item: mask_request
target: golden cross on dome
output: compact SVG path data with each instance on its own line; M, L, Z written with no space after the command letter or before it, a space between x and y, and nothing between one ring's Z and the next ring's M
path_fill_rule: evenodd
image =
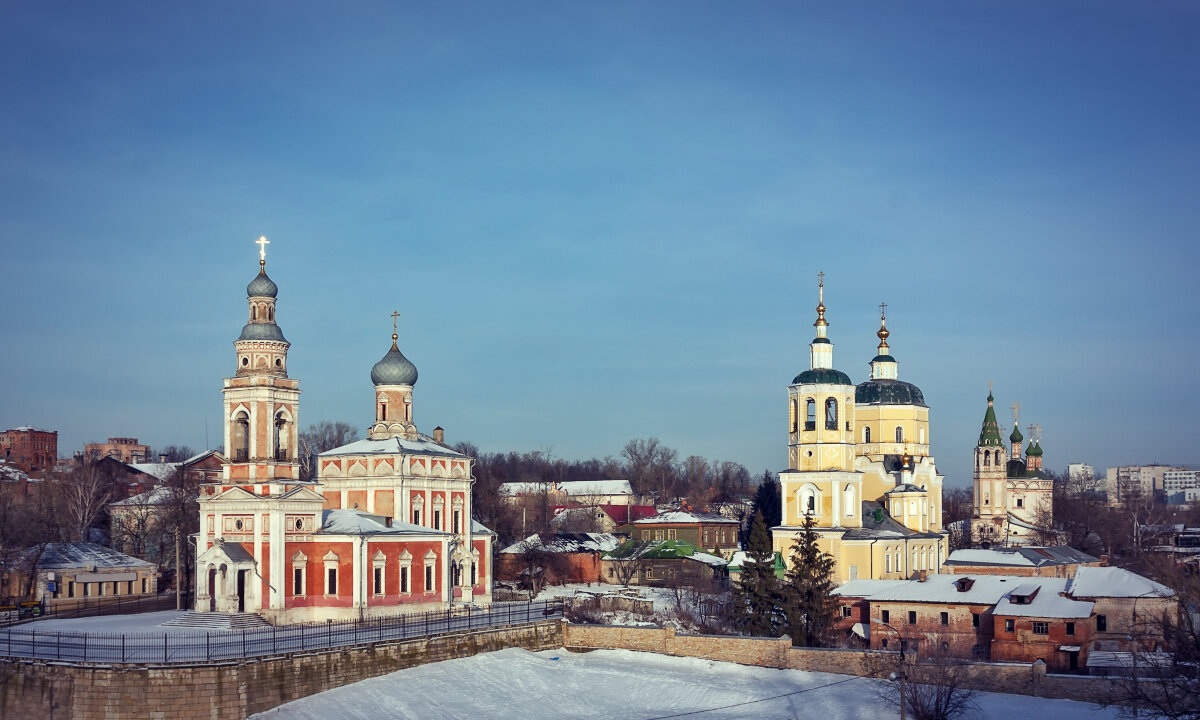
M260 236L260 237L255 243L260 245L260 262L265 262L265 246L271 242L264 236Z
M1030 431L1034 438L1034 442L1039 445L1043 428L1039 425L1034 425L1030 425Z
M825 272L821 271L818 273L819 281L819 287L823 287L823 280Z
M881 302L879 306L881 310L881 319L886 319L886 306L887 308L886 302Z
M391 316L393 319L393 339L394 343L398 338L397 329L397 319L400 314L399 312L394 310Z
M1011 405L1014 421L1014 427L1017 427L1019 424L1019 414L1021 407L1019 402L1015 402Z
M992 381L988 381L987 383L989 390L989 395L992 392L994 383Z

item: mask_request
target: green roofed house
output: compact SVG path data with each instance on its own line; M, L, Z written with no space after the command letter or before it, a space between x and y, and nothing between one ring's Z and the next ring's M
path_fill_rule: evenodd
M727 568L731 582L740 578L744 563L751 558L746 551L737 551L730 560ZM783 579L786 573L786 565L780 552L773 553L773 562L772 564L775 576L780 579Z
M658 587L684 586L698 588L725 587L728 582L727 560L703 551L690 543L676 540L654 541L649 542L630 539L603 557L601 563L602 578L607 582L625 585L642 585Z

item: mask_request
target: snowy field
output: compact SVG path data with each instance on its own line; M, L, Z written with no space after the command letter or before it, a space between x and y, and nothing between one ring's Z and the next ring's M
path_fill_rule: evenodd
M763 720L808 719L825 720L893 720L899 712L876 695L876 680L831 674L749 667L728 663L617 650L576 653L561 651L533 653L516 648L416 667L322 693L250 717L262 720L280 718L303 720L422 720L430 718L482 720L518 718L522 720L593 719L654 720L686 716L695 720L725 720L751 717ZM1051 717L1055 720L1118 720L1119 712L1080 702L980 693L972 720L1010 720L1015 717Z

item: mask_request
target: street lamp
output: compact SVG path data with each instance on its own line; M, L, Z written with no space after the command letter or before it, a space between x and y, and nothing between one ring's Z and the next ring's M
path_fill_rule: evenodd
M906 709L905 704L906 700L905 687L906 674L904 669L905 657L905 643L902 634L895 628L888 623L873 618L869 621L874 624L882 625L895 633L900 643L899 653L900 661L898 672L893 672L889 674L889 680L899 680L900 706L900 720L906 720Z

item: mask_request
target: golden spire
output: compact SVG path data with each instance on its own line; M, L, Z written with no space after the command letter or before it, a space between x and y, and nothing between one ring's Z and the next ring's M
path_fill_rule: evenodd
M880 303L881 315L881 327L877 334L880 340L878 348L878 355L889 355L890 349L887 343L887 338L891 335L886 326L886 303Z
M394 310L391 315L393 318L393 332L392 336L393 344L393 349L398 349L397 342L398 338L397 329L397 319L399 315L398 311Z
M824 317L824 315L826 308L823 302L823 281L824 273L822 271L818 273L819 281L819 303L817 307L818 317L814 325L818 327L823 326L827 326L828 324Z

